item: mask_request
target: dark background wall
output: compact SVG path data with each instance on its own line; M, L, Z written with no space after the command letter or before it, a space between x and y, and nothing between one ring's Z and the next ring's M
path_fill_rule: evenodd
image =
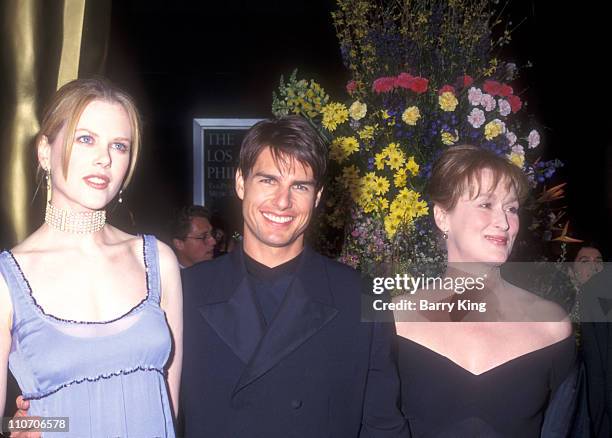
M144 154L134 183L127 194L125 204L135 216L139 231L161 232L173 209L191 201L191 182L192 119L206 117L265 117L270 115L271 96L281 74L288 75L296 66L303 77L315 77L332 96L339 96L348 76L342 65L330 14L334 7L332 0L293 0L198 2L155 0L117 0L113 2L111 41L107 65L107 76L136 95L145 119ZM567 202L573 235L589 240L595 238L611 250L612 236L609 227L612 208L612 153L607 106L607 73L603 67L607 42L605 28L606 11L585 6L575 9L546 1L514 0L507 11L514 25L526 18L513 35L513 43L506 56L521 65L531 61L533 67L524 71L518 83L528 101L528 111L535 115L542 131L544 159L559 158L566 163L555 182L568 181ZM116 214L119 223L128 216L119 209Z

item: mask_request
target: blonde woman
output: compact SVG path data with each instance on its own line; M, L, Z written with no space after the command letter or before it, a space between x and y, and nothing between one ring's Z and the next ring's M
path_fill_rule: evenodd
M24 398L30 402L29 416L69 417L69 431L61 436L80 437L120 436L174 437L172 410L177 410L182 352L182 305L180 277L177 262L171 250L151 236L132 236L106 223L104 209L128 185L136 166L140 145L139 116L131 97L101 79L74 80L59 89L46 112L37 139L38 161L48 183L48 197L44 224L13 249L0 253L0 413L5 407L7 364L18 381Z

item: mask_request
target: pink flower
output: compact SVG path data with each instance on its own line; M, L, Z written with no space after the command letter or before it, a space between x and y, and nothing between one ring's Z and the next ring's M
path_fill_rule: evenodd
M424 78L420 77L414 77L412 83L411 90L419 94L423 93L427 91L428 85L428 80Z
M507 100L503 99L499 99L498 102L498 109L500 114L505 117L511 113L511 107Z
M395 80L395 86L398 87L406 89L410 89L412 85L414 78L413 76L407 73L400 73Z
M507 97L510 104L512 112L515 113L519 111L522 107L522 103L521 99L517 96L516 95L512 95Z
M489 112L495 109L496 105L496 101L494 97L489 94L483 94L481 101L481 105L484 107L487 112Z
M357 84L353 79L346 84L346 89L350 96L351 95L352 95L354 91L355 91L357 87Z
M468 115L467 119L470 124L475 128L477 128L481 127L486 120L484 112L481 109L477 108L473 108L470 114Z
M516 144L511 148L512 152L513 152L520 155L524 155L524 149L522 145L518 144Z
M374 92L379 93L389 92L393 90L395 86L395 77L382 77L375 80L372 87Z
M501 84L496 81L488 80L484 82L483 88L485 92L494 96L499 95L500 95L501 88Z
M482 91L478 88L474 87L471 87L468 92L468 99L471 104L471 105L476 106L481 104L482 97L483 95Z
M450 92L455 95L456 94L455 89L453 86L449 85L444 85L439 91L439 95L443 94L445 92Z
M502 84L499 91L499 95L503 97L507 97L513 95L513 91L512 87L506 84Z

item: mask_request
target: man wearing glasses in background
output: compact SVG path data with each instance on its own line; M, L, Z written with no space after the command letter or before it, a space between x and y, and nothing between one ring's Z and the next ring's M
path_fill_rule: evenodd
M203 261L212 260L216 241L213 235L213 228L210 222L210 213L204 206L192 205L184 207L179 211L174 220L172 226L172 246L175 252L181 268L186 268Z

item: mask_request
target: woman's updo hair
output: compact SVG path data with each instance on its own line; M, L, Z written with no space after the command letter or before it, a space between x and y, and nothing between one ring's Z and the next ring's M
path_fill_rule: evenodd
M526 199L529 189L529 184L523 171L507 159L485 149L470 145L461 145L448 148L434 164L428 186L427 191L432 202L447 211L452 210L464 193L468 192L471 199L478 197L481 190L494 191L500 182L505 184L508 190L514 187L520 204ZM489 169L492 173L493 178L491 187L482 188L481 174L484 169Z
M135 166L138 158L140 146L141 128L140 116L132 97L103 78L93 78L89 79L76 79L64 85L57 91L45 110L40 129L36 137L37 146L45 135L49 143L53 143L61 130L65 125L66 129L62 151L63 164L62 169L65 177L68 168L76 127L81 116L87 105L94 101L101 101L122 106L129 117L132 133L130 152L130 164L128 173L123 184L123 189L127 186L133 175Z

